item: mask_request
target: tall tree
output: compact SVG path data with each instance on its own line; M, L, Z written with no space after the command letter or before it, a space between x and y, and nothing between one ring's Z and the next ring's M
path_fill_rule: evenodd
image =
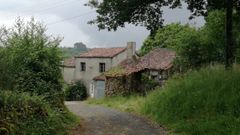
M234 52L235 54L235 51L233 39L233 34L232 30L233 24L232 20L233 20L232 16L233 12L233 0L225 0L227 1L226 18L226 49L225 47L226 59L225 64L226 68L227 68L231 67L234 61L235 57Z
M193 13L189 18L193 18L196 16L207 16L208 12L212 10L218 9L222 9L226 10L227 14L227 18L226 37L227 38L226 43L226 67L231 67L234 59L234 49L235 51L232 32L232 17L233 11L236 11L236 14L240 15L240 0L221 0L223 1L215 0L123 0L101 0L103 1L95 0L90 0L88 4L90 6L97 9L96 11L98 15L96 19L89 22L89 23L93 23L97 24L99 29L117 30L118 27L124 27L126 23L131 23L135 25L140 25L144 26L154 34L158 28L162 27L164 19L162 18L163 12L162 7L166 7L173 8L181 7L183 2L187 3L189 10Z

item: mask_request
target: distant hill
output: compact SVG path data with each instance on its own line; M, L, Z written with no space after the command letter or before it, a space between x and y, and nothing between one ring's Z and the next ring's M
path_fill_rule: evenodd
M60 49L62 50L63 54L63 59L70 58L80 54L80 53L84 52L88 50L87 46L83 43L82 42L78 42L74 44L74 47L61 47Z

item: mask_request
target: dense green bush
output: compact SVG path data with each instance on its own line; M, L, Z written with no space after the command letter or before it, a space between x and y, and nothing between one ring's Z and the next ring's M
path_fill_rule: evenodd
M141 84L141 88L144 92L143 95L145 95L149 92L153 90L158 86L160 86L160 83L157 81L151 78L150 77L150 76L146 74L142 74L141 78L141 82L144 82Z
M76 81L75 83L71 84L66 88L65 93L65 100L70 101L77 101L86 99L87 95L87 91L85 86L83 82L81 81Z
M75 118L68 111L60 110L55 110L51 109L48 103L38 96L31 96L25 93L18 93L7 91L0 91L0 135L8 134L15 135L13 134L20 135L33 134L37 135L38 134L50 135L59 134L67 134L67 128L71 125Z
M163 125L167 125L170 129L174 129L174 132L186 134L197 135L235 135L239 134L240 130L240 87L239 83L240 79L240 67L238 66L231 70L224 70L223 66L215 67L202 69L199 71L192 71L184 75L181 75L169 80L162 90L157 90L147 97L145 105L142 109L143 113L151 117L161 124Z
M31 94L44 96L47 101L51 102L55 106L59 106L63 105L64 95L62 90L62 86L61 82L62 76L60 68L61 55L60 51L58 47L62 39L49 36L46 33L46 29L47 30L43 24L37 22L33 19L29 21L25 22L24 20L18 19L15 24L10 28L2 27L0 30L1 35L0 38L0 45L3 46L0 51L0 74L1 72L0 81L0 88L5 89L23 92L28 92Z

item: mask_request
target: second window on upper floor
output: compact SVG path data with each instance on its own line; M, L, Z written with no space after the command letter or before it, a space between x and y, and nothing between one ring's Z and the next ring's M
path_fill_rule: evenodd
M85 62L81 62L80 65L80 71L86 71L86 63Z
M99 72L105 72L105 63L99 63Z

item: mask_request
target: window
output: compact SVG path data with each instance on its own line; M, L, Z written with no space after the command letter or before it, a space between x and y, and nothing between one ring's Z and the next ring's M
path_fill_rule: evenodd
M99 63L99 72L105 72L105 63Z
M86 71L86 63L85 62L81 62L80 65L80 71Z

